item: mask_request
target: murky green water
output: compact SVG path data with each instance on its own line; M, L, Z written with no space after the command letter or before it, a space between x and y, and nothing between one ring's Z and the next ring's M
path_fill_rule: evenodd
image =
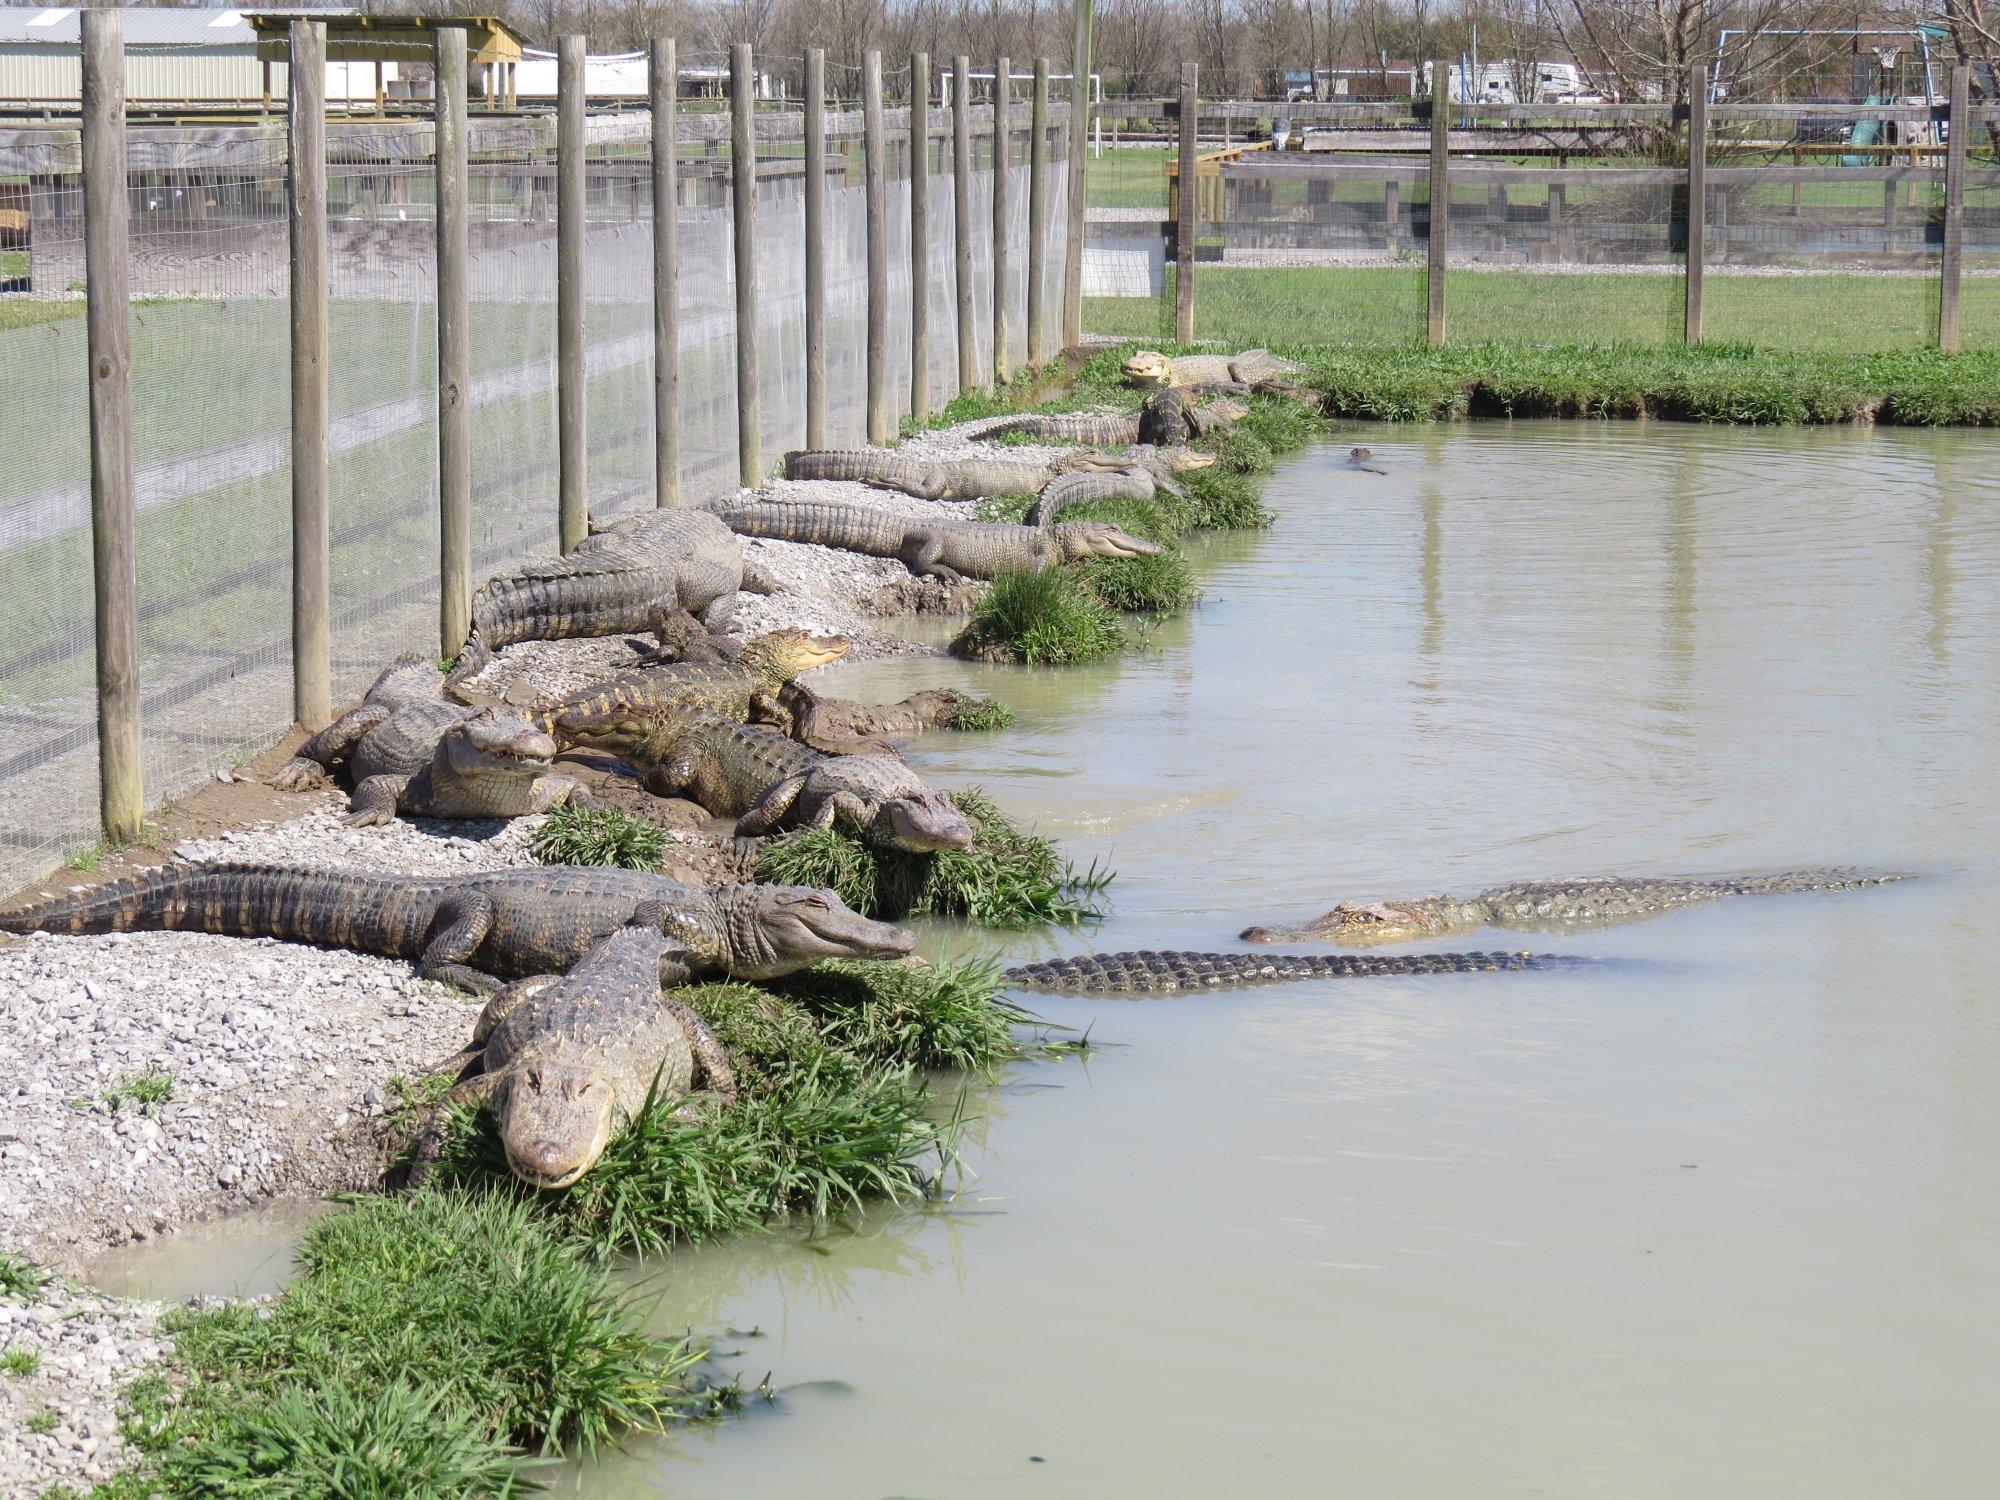
M1152 1003L1036 1001L1045 1014L1112 1044L1089 1061L1027 1065L979 1096L965 1192L946 1209L880 1210L831 1235L751 1240L674 1258L664 1272L661 1326L748 1329L736 1367L788 1393L750 1418L635 1450L571 1484L594 1496L1324 1495L1960 1495L1989 1493L2000 1458L2000 1010L1995 840L2000 817L2000 447L1990 436L1497 423L1463 430L1356 430L1393 472L1378 479L1311 454L1271 483L1276 530L1212 543L1205 605L1136 658L1065 675L894 662L849 670L844 689L888 698L933 681L970 684L1015 706L1011 732L920 741L912 757L941 782L985 784L1012 810L1119 869L1115 918L1090 938L1026 939L1019 953L1095 945L1227 947L1249 921L1305 917L1334 901L1575 873L1716 872L1827 862L1919 868L1935 877L1873 893L1725 903L1563 943L1481 933L1479 945L1564 947L1608 960L1590 971L1329 982Z

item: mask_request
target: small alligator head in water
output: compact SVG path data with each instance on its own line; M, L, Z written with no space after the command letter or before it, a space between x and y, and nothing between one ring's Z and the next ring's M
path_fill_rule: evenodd
M455 779L514 777L530 781L548 772L558 748L553 737L516 712L503 708L486 708L451 726L440 738L433 765Z
M1369 946L1427 938L1480 925L1484 915L1449 895L1434 895L1403 902L1367 903L1345 902L1299 926L1288 928L1251 927L1239 934L1244 941L1267 943L1327 940L1351 946Z
M1155 351L1139 351L1122 363L1121 370L1127 382L1136 385L1164 386L1172 383L1173 367L1170 357Z
M916 939L909 930L868 919L851 910L831 891L800 887L751 884L726 887L716 893L726 919L726 960L722 965L733 978L752 980L783 976L828 958L894 960L911 953Z
M868 837L874 842L910 852L932 852L969 849L974 839L974 830L964 815L944 793L928 790L921 793L897 796L884 801L869 824Z
M1132 537L1110 522L1083 522L1059 523L1051 528L1065 561L1094 557L1127 558L1158 554L1162 549L1158 544Z

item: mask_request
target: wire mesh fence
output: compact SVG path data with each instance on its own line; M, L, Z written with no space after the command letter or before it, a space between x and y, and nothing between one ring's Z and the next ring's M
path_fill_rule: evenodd
M1920 98L1895 105L1712 106L1702 202L1705 342L1861 352L1928 347L1938 340L1945 211L1946 104ZM1449 342L1676 344L1684 339L1690 202L1687 106L1452 106L1448 126L1446 299ZM1304 106L1312 117L1287 122L1282 105L1204 104L1195 181L1198 335L1239 343L1424 342L1433 192L1427 100L1382 103ZM1089 163L1088 324L1098 332L1165 337L1173 325L1172 213L1179 189L1172 149L1150 144L1111 149ZM1994 148L1997 109L1968 111L1960 345L1993 348L2000 337L2000 183ZM1225 124L1240 144L1223 146Z
M128 132L133 411L145 794L154 805L263 747L292 720L289 261L286 136L283 122ZM98 825L85 270L80 149L74 121L0 137L0 717L0 877L22 877L95 845ZM436 654L439 604L437 160L433 122L407 113L331 121L327 136L329 457L333 687L348 699L398 653ZM653 228L658 212L677 216L681 474L686 499L714 497L737 484L736 306L728 100L689 100L676 112L678 203L653 203L650 115L630 109L594 111L586 123L585 354L589 505L601 515L654 502ZM557 542L557 158L554 113L532 108L468 121L468 314L474 579L555 550ZM757 110L755 275L764 456L771 461L805 441L803 119L796 102ZM830 68L825 238L830 442L865 440L868 220L856 69ZM957 393L950 114L932 107L929 120L931 403ZM891 274L887 384L893 417L908 413L911 289L908 112L889 111L884 239ZM1026 359L1027 104L1020 103L1010 199L1009 333L1017 361ZM990 370L992 233L990 154L968 237ZM1049 330L1058 329L1065 216L1046 220ZM1050 203L1063 202L1065 128L1052 108ZM990 106L974 114L991 148Z

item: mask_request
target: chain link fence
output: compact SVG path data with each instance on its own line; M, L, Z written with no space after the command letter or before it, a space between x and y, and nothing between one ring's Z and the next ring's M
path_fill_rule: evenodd
M153 806L259 751L292 720L289 269L285 129L281 119L244 126L128 129L134 447L145 794ZM74 122L0 136L0 761L0 876L12 882L94 848L98 830L93 590L81 159ZM335 701L351 698L398 653L436 653L439 603L436 172L432 123L409 117L331 121L328 132L331 609ZM469 123L470 317L474 579L557 549L556 133L551 113L488 114L475 107ZM649 115L595 111L586 123L585 361L590 506L600 516L654 503L653 224ZM737 483L735 292L727 100L685 100L677 118L681 438L683 493L698 502ZM798 104L760 106L756 249L760 393L767 460L805 442L803 152ZM865 440L866 215L858 70L829 67L826 262L829 442ZM931 109L931 397L939 406L957 392L950 116ZM889 384L893 414L908 413L911 297L908 113L888 112ZM1026 359L1027 105L1021 102L1014 152L1009 324L1017 363ZM992 240L990 106L974 112L988 155L975 187L970 246L978 288L982 370L990 370ZM1065 133L1052 107L1047 329L1060 329ZM907 69L888 74L892 100L908 93Z

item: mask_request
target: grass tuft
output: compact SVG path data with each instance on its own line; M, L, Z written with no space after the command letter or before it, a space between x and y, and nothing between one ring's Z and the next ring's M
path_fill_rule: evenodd
M1103 604L1118 611L1161 614L1176 614L1200 596L1186 555L1176 548L1168 548L1156 554L1125 558L1091 558L1076 564L1076 572L1086 588Z
M16 1303L32 1303L40 1300L41 1292L54 1278L51 1270L15 1252L0 1250L0 1298Z
M922 914L961 917L992 926L1076 925L1100 917L1111 872L1078 871L1049 840L1017 829L983 793L970 788L950 794L976 830L971 849L922 854L872 848L838 829L808 830L764 845L755 868L758 880L834 889L855 910L886 920Z
M1034 1024L1035 1017L1001 998L1000 964L991 958L944 960L928 965L828 961L777 983L776 988L803 1001L821 1017L824 1042L851 1056L888 1065L982 1071L1023 1054L1013 1034L1016 1024Z
M1004 574L995 581L950 649L959 656L1053 666L1080 664L1115 654L1124 648L1127 638L1111 610L1067 568L1052 567L1039 571Z
M1001 730L1011 727L1016 719L1012 709L999 701L988 698L968 697L954 708L945 724L946 728L961 732L979 732Z
M545 864L604 865L651 872L658 869L668 843L665 829L636 815L615 808L581 808L564 805L552 810L534 834L530 850Z
M41 1354L37 1350L25 1347L13 1347L0 1354L0 1373L10 1377L24 1378L37 1372L41 1365Z
M300 1273L274 1303L178 1311L168 1318L179 1379L145 1378L129 1389L127 1434L143 1457L134 1493L402 1496L517 1494L529 1486L515 1455L524 1450L592 1452L629 1430L654 1428L703 1399L689 1392L687 1376L703 1352L644 1332L641 1312L582 1247L559 1238L528 1204L513 1196L429 1190L366 1200L309 1228L296 1253Z

